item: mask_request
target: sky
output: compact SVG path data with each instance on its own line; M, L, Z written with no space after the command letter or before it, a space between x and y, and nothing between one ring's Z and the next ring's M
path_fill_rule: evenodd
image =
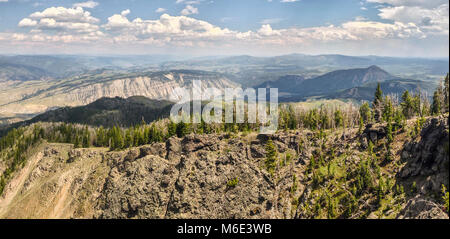
M272 56L295 53L314 54L373 55L411 57L431 57L448 58L449 46L449 0L90 0L86 1L56 0L0 0L0 54L64 54L109 55L164 54L187 56L238 55Z

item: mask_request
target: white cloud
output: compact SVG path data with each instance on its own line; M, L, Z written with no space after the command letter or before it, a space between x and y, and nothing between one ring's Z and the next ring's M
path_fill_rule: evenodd
M23 27L30 27L35 26L37 25L37 21L33 20L29 18L25 18L23 19L19 22L18 26Z
M207 22L184 16L171 16L167 14L163 14L158 20L144 20L140 18L137 18L131 21L125 16L117 14L108 18L108 23L102 26L107 30L113 31L120 35L133 35L140 39L143 39L147 37L155 37L164 38L168 37L172 39L176 39L184 37L191 38L199 38L206 37L223 36L232 32L225 28L225 29L215 26Z
M79 41L96 40L101 38L104 34L98 25L99 20L96 18L91 16L90 12L86 11L80 7L71 8L57 7L50 7L41 12L36 12L29 15L29 17L22 19L18 24L19 27L31 28L30 33L23 39L33 41L39 41L39 40L52 42L57 41L68 42Z
M154 11L157 13L161 13L166 11L166 9L164 8L158 8Z
M94 8L99 5L99 3L94 1L85 1L87 2L82 2L73 4L73 7L91 8Z
M8 0L0 0L0 2L8 2Z
M125 9L127 10L123 10L121 13L122 16L126 16L131 12L130 9Z
M60 22L74 22L93 23L97 23L100 21L96 18L91 16L90 12L86 11L80 7L73 8L55 7L50 7L41 12L37 12L33 13L29 16L32 19L46 19L50 18Z
M260 29L256 32L259 34L263 36L271 36L276 35L280 35L282 34L278 31L274 31L272 28L269 24L264 24L266 25L262 25Z
M281 0L280 2L284 3L297 2L300 0Z
M180 13L180 14L185 16L188 15L197 14L199 13L197 8L196 8L191 5L186 5L186 6Z
M418 26L424 32L432 34L436 34L449 35L449 7L448 3L440 4L444 1L437 0L421 1L417 0L413 1L393 0L371 0L369 1L386 2L394 6L381 7L377 10L381 13L377 14L383 19L391 20L395 22L409 23L413 23Z

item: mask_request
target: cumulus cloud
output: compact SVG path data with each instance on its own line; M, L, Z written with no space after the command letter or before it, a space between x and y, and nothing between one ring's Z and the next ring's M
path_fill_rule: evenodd
M278 31L274 31L270 25L268 24L264 24L266 25L262 25L260 29L256 32L259 34L263 36L269 36L276 35L280 35L280 32Z
M449 35L449 6L448 1L442 0L408 0L410 1L402 0L368 0L368 2L372 2L389 4L391 6L383 6L379 8L379 16L383 19L391 20L395 22L409 23L413 23L421 28L422 31L427 33L434 34Z
M153 43L158 42L162 44L177 44L181 45L192 44L233 44L247 42L250 44L302 44L307 42L360 41L367 41L375 39L399 39L410 38L423 39L425 35L418 26L413 23L406 24L401 22L389 23L381 23L358 18L354 21L346 22L339 26L332 25L319 27L299 28L294 27L285 29L273 29L270 24L262 24L261 28L256 31L239 32L219 27L204 21L185 16L171 16L167 14L163 14L159 19L153 20L144 20L140 18L129 20L125 14L115 14L109 18L107 23L102 26L105 30L113 34L113 38L116 42L129 41L150 41Z
M46 9L41 12L34 12L27 17L21 20L18 24L18 27L31 28L29 36L28 36L21 40L28 39L34 41L60 41L64 42L92 40L96 40L103 36L104 34L98 25L99 21L97 18L91 16L90 12L86 11L81 7L68 8L60 7L52 7Z
M29 16L32 19L53 19L59 22L70 22L91 23L97 23L100 21L96 18L91 16L90 12L86 11L80 7L71 8L57 7L50 7L41 12L37 12L33 13Z
M191 37L198 37L199 39L206 37L223 36L232 32L232 31L215 26L207 22L184 16L171 16L167 14L163 14L158 20L144 20L140 18L137 18L131 21L127 17L123 15L116 14L108 18L108 22L103 27L107 30L113 31L120 35L133 35L141 39L148 37L170 38Z
M191 5L186 5L186 6L180 13L180 14L185 16L187 15L198 14L199 12L198 13L198 8L196 8Z
M37 25L37 21L33 20L29 18L25 18L23 19L19 22L18 26L23 27L30 27L35 26Z

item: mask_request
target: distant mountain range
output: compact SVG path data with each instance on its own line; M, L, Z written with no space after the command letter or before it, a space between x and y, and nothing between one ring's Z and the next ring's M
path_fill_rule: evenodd
M238 56L207 58L207 59L202 58L180 61L171 61L160 64L160 68L168 70L173 69L194 69L221 72L221 73L232 74L238 79L240 84L246 87L250 86L252 87L257 86L267 81L274 81L283 76L288 75L298 75L308 78L316 77L335 70L357 68L366 68L372 65L375 65L399 77L426 80L436 80L436 78L446 74L449 70L449 59L400 58L395 57L363 56L327 55L315 55L291 54L282 56L268 57Z
M257 57L244 55L240 56L223 56L190 58L165 55L119 56L85 56L57 55L53 56L39 55L0 56L0 81L15 79L28 80L23 76L23 67L32 67L37 68L45 72L44 77L63 78L72 76L89 71L104 68L123 71L165 71L186 69L193 70L211 71L231 75L235 78L238 83L244 86L255 86L267 81L273 81L284 75L301 75L307 78L315 77L335 70L355 68L366 68L372 65L376 65L395 75L415 79L421 78L423 80L434 79L438 76L445 74L449 71L449 59L400 58L394 57L366 56L322 55L291 54L271 57ZM22 67L17 70L17 77L10 67L8 76L4 75L5 67L1 65L7 63ZM39 77L31 77L31 81Z
M4 63L0 62L0 82L5 81L22 81L20 82L27 81L40 80L43 78L51 76L48 72L40 68L29 66L17 64L9 63Z
M128 56L118 57L60 56L0 56L0 124L15 122L26 119L49 110L67 106L77 106L86 105L104 97L123 97L142 96L158 100L168 100L171 92L178 87L192 87L192 80L201 80L205 88L214 87L220 89L238 87L275 87L280 89L280 101L299 101L317 98L344 98L369 100L373 97L369 93L377 82L391 82L391 84L381 84L386 92L400 93L403 89L417 90L421 89L431 93L439 79L448 72L448 59L438 59L398 58L369 56L361 57L334 55L322 55L314 56L298 54L270 57L237 56L225 57L206 57L174 61L175 57L165 56Z
M435 83L416 80L403 79L391 75L387 72L377 66L371 66L367 68L350 69L334 71L320 76L309 79L305 79L301 76L289 76L281 77L276 81L262 83L254 88L278 88L281 101L299 101L311 98L343 99L366 100L372 100L374 96L374 92L378 83L381 83L381 87L385 94L402 94L403 91L407 90L415 92L422 91L428 93L431 97L431 92L435 90L436 85Z

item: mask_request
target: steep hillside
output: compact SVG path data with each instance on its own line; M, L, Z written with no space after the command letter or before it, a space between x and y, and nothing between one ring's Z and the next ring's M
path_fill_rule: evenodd
M351 129L316 132L308 130L281 132L274 135L236 134L189 135L182 138L172 137L165 142L131 148L123 151L111 151L101 148L74 149L71 144L38 143L29 151L26 163L13 174L0 198L0 218L7 218L333 218L448 218L442 207L440 187L444 184L448 189L448 135L448 116L427 119L422 130L417 128L416 120L409 120L405 128L393 132L395 138L391 160L386 159L384 144L386 140L385 124L370 125L360 134L357 129ZM267 162L274 157L274 164ZM420 134L412 134L419 129Z
M117 125L127 127L139 124L143 121L147 123L163 118L168 118L173 103L168 101L153 100L142 96L134 96L124 99L119 97L111 98L101 98L85 106L71 107L65 107L54 110L48 111L29 120L12 124L4 127L0 127L0 136L4 132L11 128L16 128L20 126L29 125L38 122L61 122L82 124L95 126L112 127Z
M298 88L290 92L301 93L305 95L318 95L339 90L341 90L357 86L360 86L367 83L387 81L385 80L391 80L395 78L385 71L380 68L376 66L370 66L372 67L358 69L340 70L328 73L324 75L311 79L307 80Z

